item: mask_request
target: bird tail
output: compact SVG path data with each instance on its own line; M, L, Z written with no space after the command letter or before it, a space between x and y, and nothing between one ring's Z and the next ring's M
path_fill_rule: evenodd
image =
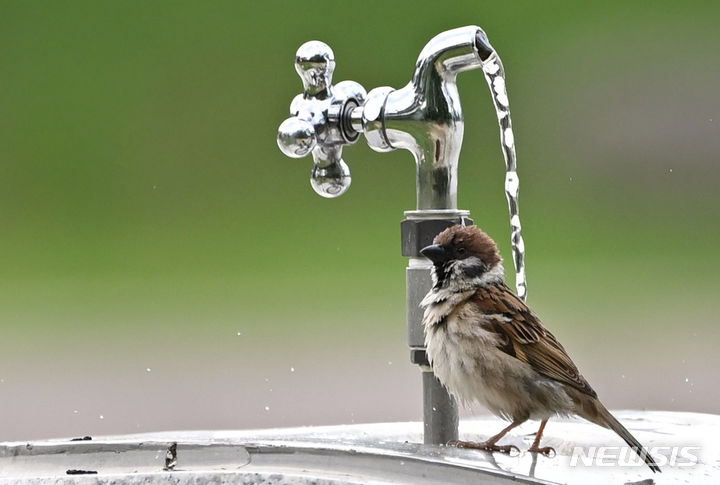
M595 409L596 413L591 420L601 426L611 429L621 437L649 467L654 472L661 472L659 467L647 450L598 400L594 400L596 404Z

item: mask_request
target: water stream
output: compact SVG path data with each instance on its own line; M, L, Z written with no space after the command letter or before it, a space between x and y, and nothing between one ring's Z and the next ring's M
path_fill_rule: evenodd
M509 208L511 231L511 241L513 253L513 259L516 272L516 287L518 296L525 302L527 296L527 285L525 271L525 248L521 230L518 202L519 192L519 179L517 173L517 161L508 96L506 88L504 68L500 59L494 52L483 64L483 71L491 92L500 128L501 145L506 165L505 192Z

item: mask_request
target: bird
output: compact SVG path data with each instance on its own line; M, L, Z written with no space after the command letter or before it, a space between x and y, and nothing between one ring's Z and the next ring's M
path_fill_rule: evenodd
M544 429L549 419L555 416L578 416L615 432L640 456L653 472L660 472L659 466L643 446L606 408L558 341L526 304L506 285L501 255L494 240L477 226L453 225L434 237L433 244L423 248L420 253L432 262L432 287L421 302L427 356L435 375L453 397L465 406L481 404L494 414L510 422L508 426L484 442L454 441L447 444L465 448L474 448L494 452L520 451L514 446L497 444L509 431L528 420L540 420L540 425L534 441L528 451L549 456L555 454L554 448L540 446Z

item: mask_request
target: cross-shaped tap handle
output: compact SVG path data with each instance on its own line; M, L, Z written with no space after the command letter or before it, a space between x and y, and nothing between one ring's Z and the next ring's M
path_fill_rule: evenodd
M318 194L324 197L333 198L341 195L349 188L351 181L349 168L342 158L342 146L358 141L359 135L348 123L348 113L355 108L363 105L367 93L361 85L353 81L344 81L332 86L332 77L335 66L334 54L329 46L319 41L310 41L299 47L295 59L295 69L303 81L304 92L295 97L290 106L291 117L287 119L279 126L277 142L283 153L290 157L301 158L312 152L314 163L311 175L311 185Z

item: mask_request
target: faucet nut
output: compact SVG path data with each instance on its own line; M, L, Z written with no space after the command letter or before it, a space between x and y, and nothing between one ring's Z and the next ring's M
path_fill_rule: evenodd
M383 110L388 94L394 91L393 87L385 86L373 89L367 94L367 98L362 109L362 121L363 129L367 142L371 149L380 152L385 152L394 150L385 136L384 129Z
M366 99L367 93L363 86L354 81L347 80L334 85L332 89L333 93L334 101L328 109L328 120L333 124L337 126L345 143L350 144L355 143L358 139L360 135L360 131L355 129L352 125L351 120L351 114L358 106L362 106Z

